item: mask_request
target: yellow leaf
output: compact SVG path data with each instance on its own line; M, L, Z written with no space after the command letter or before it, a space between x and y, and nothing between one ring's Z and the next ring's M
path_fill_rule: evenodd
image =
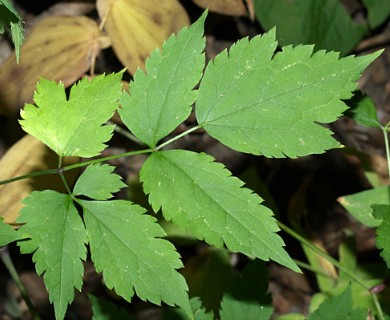
M52 80L61 81L67 86L71 85L89 69L95 57L101 49L109 45L109 40L99 29L95 21L83 16L50 16L39 21L32 29L21 49L21 55L20 63L16 64L15 58L12 54L0 68L0 114L6 115L15 114L24 103L31 102L37 81L42 77Z
M13 145L0 160L0 180L5 180L40 170L45 170L51 168L56 168L58 160L57 156L42 143L37 139L27 134L26 136ZM4 222L10 224L14 224L17 217L22 206L21 201L33 190L55 189L64 190L61 180L58 175L45 175L21 180L0 186L0 216L4 218ZM79 157L69 157L64 159L64 165L68 165L78 161ZM77 170L66 176L68 182L72 182L76 179Z
M200 7L205 9L208 8L211 12L215 12L228 15L235 16L242 16L247 15L247 10L243 1L244 0L194 0L192 1Z
M185 10L177 0L98 0L97 3L98 12L104 24L105 29L111 38L112 46L117 56L123 65L127 67L130 73L134 74L138 67L143 68L145 60L154 49L161 46L164 40L168 38L171 34L177 32L184 26L189 24L190 22Z

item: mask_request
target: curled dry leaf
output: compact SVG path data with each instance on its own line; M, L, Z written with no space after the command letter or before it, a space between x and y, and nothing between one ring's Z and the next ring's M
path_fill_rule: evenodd
M4 180L31 173L32 172L56 167L58 160L56 155L37 139L28 134L9 149L7 153L0 159L0 180ZM17 217L22 206L21 202L32 190L38 190L53 189L53 184L55 189L65 191L58 175L45 175L21 180L0 186L0 216L4 218L4 223L14 224ZM68 165L78 161L79 157L68 157L64 159L64 165ZM75 180L77 172L71 172L65 176L70 183Z
M67 87L81 77L90 67L95 57L101 49L109 46L109 39L99 29L95 21L83 16L51 16L41 20L34 26L21 49L21 56L20 63L16 64L15 56L11 55L0 68L0 114L6 115L15 114L24 103L31 101L37 82L40 77L63 82Z
M144 63L150 52L156 48L161 46L164 40L168 38L171 34L177 32L184 26L190 23L189 19L185 10L177 0L166 0L162 1L158 0L98 0L97 3L98 12L104 24L105 29L111 38L112 46L117 56L123 65L127 67L130 73L134 74L138 67L144 68Z
M243 0L194 0L192 1L200 7L206 9L207 7L210 11L228 15L235 16L242 16L247 15L247 10Z

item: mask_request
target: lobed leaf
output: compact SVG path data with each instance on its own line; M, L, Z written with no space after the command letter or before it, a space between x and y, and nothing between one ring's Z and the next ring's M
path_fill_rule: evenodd
M166 240L160 238L166 235L154 218L145 214L145 209L128 201L116 200L112 201L80 201L84 212L84 218L90 243L91 256L97 271L102 272L106 284L109 288L113 288L117 294L130 301L135 291L139 298L158 304L164 302L170 305L176 304L190 313L190 308L187 293L188 289L183 277L175 270L182 267L179 255L172 244Z
M98 155L105 147L104 143L112 137L113 125L102 125L111 118L118 105L118 101L121 91L121 86L120 82L123 71L115 74L97 76L90 81L85 78L71 87L69 100L67 100L63 84L43 79L38 83L34 99L37 106L26 104L21 113L20 123L25 131L41 140L60 156L71 156L92 157Z
M86 260L86 251L87 235L82 221L74 205L70 196L50 190L44 191L34 191L23 202L26 206L21 210L21 214L17 221L24 224L18 231L29 235L30 239L17 242L20 247L21 253L33 253L33 260L35 263L36 270L39 275L44 274L43 279L49 293L50 301L54 303L56 319L63 319L68 305L74 298L74 288L81 290L84 267L81 260Z
M377 235L376 240L376 244L379 249L382 249L381 255L386 263L387 267L390 268L390 210L390 205L373 205L373 213L374 217L378 219L382 219L382 221L376 230Z
M338 53L319 51L313 54L313 46L285 47L273 57L277 44L275 40L275 29L263 35L255 37L250 41L246 38L239 41L228 52L224 51L217 56L213 62L208 64L200 86L195 110L198 122L209 134L231 148L240 151L270 157L296 157L316 153L322 153L326 150L340 146L338 142L331 137L331 131L323 127L320 123L329 123L340 117L347 107L341 100L350 98L352 91L356 89L356 82L364 68L380 54L379 52L363 57L350 57L339 59Z
M169 151L155 152L145 162L140 172L140 178L143 183L145 193L149 195L149 201L156 213L161 207L165 219L171 220L185 230L189 230L198 238L214 246L221 247L225 244L229 250L239 252L265 260L271 259L295 271L299 271L299 269L283 248L284 242L276 233L279 229L270 209L260 205L262 199L247 188L242 188L243 182L235 177L231 177L231 173L220 164L213 162L214 159L210 156L182 150L171 150Z
M127 127L133 132L135 136L153 149L158 142L172 131L188 117L191 111L191 105L195 102L196 92L193 90L200 80L205 61L204 51L205 45L205 40L203 36L204 24L207 13L206 11L191 27L185 28L176 36L172 35L162 46L162 53L157 48L146 62L146 73L140 69L135 74L129 88L130 94L123 94L121 100L122 107L119 111L120 116Z
M76 196L83 195L96 200L106 200L112 197L114 193L118 192L122 188L127 186L123 183L120 176L112 173L115 168L111 166L106 164L101 165L99 164L95 164L87 167L77 181L74 187L73 191L73 195Z

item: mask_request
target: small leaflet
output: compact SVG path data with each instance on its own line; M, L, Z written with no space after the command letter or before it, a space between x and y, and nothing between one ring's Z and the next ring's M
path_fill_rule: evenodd
M15 230L9 225L5 223L3 217L0 217L0 247L4 246L12 242L28 237L28 235L23 235Z
M106 200L112 197L114 193L118 192L122 188L126 187L126 184L123 183L120 176L116 174L112 173L115 168L112 166L105 164L95 164L87 167L77 181L74 187L73 191L73 195L76 196L83 195L96 200Z

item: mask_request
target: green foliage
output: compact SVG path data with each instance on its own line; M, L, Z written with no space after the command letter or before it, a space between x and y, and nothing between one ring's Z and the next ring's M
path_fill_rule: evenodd
M205 61L204 53L205 41L203 35L204 23L207 13L205 12L200 19L189 28L183 30L176 36L171 36L163 45L161 53L157 48L146 62L146 75L142 70L138 69L130 86L130 94L123 94L121 101L122 107L119 111L122 120L135 136L153 149L159 140L166 136L188 117L191 111L191 105L195 102L196 93L193 89L200 80Z
M356 83L361 73L375 56L339 58L338 53L319 51L313 54L313 46L284 47L282 52L278 53L273 57L277 44L275 40L275 29L266 34L256 37L251 40L243 39L233 45L229 52L225 51L220 54L207 66L204 77L201 83L196 104L196 113L198 121L209 134L231 148L240 151L270 157L294 157L317 153L339 146L338 142L331 137L331 132L317 123L328 123L337 119L347 107L340 99L349 99L356 88ZM381 53L377 51L375 58Z
M369 96L365 96L358 92L352 99L351 104L351 108L347 111L346 115L347 115L353 119L359 124L368 127L380 127L379 121L377 117L376 110L374 103Z
M92 295L88 295L92 305L93 320L132 320L135 319L126 312L120 309L115 305L112 303L108 301L104 301Z
M308 320L331 320L336 319L363 320L367 318L367 312L362 309L353 309L352 295L350 286L348 286L340 295L332 297L324 301L315 312L309 315Z
M106 285L127 300L130 301L135 290L140 299L147 300L159 305L163 301L169 305L177 304L190 313L190 309L186 292L187 286L183 277L175 270L182 267L178 254L172 244L166 240L161 239L165 234L161 227L156 223L156 219L148 215L143 208L128 201L116 200L112 201L80 201L84 214L84 219L88 234L92 260L98 272L102 272Z
M376 230L377 232L376 244L379 249L382 249L381 255L387 264L388 268L390 268L390 214L389 216L390 210L390 205L373 205L373 214L375 218L382 219L382 221Z
M375 227L380 224L380 220L375 218L372 214L372 205L390 205L390 186L384 186L378 188L372 189L349 195L345 196L339 199L339 202L357 219L362 223L370 227Z
M106 76L102 75L95 77L91 82L86 78L73 86L70 92L69 100L67 100L63 84L43 79L38 83L34 98L37 107L27 103L21 113L20 124L25 131L39 139L60 156L71 156L92 157L98 155L105 147L104 143L111 138L114 126L110 125L102 125L110 119L118 106L118 100L121 90L120 80L123 72Z
M27 236L22 234L22 233L15 230L9 225L4 223L4 219L0 216L0 236L1 234L0 241L0 247L4 246L10 243L27 237Z
M297 0L293 1L283 0L254 0L256 16L263 27L268 31L276 25L278 32L278 39L282 45L295 44L316 44L316 49L324 49L337 51L344 55L350 52L357 44L367 30L366 25L356 25L339 0L325 0L317 1Z
M171 150L153 153L144 164L140 172L140 178L144 186L145 193L149 195L149 200L156 213L161 207L165 219L170 220L184 229L189 230L198 238L214 246L221 247L225 244L231 251L239 252L265 260L271 259L296 271L300 270L284 250L282 239L274 233L279 230L269 209L260 205L262 199L250 190L242 187L244 183L235 177L231 177L231 173L220 164L213 162L213 158L205 154L200 154L183 150Z
M112 197L112 193L118 192L118 191L127 186L121 180L120 176L112 173L114 169L114 167L107 165L93 164L95 165L88 166L86 169L78 179L74 187L73 191L73 195L78 196L83 195L96 200L106 200Z
M107 200L124 185L111 166L94 164L105 159L91 160L71 191L63 172L85 164L62 168L61 161L63 156L93 157L99 155L112 135L113 126L105 125L121 102L120 116L132 133L151 148L123 154L116 157L140 153L152 153L141 168L140 178L154 212L161 210L164 218L211 245L267 261L273 260L295 271L301 271L285 250L283 241L277 233L279 228L271 210L261 204L263 200L209 155L185 150L161 150L165 145L198 128L202 128L212 136L235 150L271 157L294 157L322 152L340 145L331 136L331 131L321 126L337 119L347 107L341 100L350 98L356 87L356 81L363 70L380 52L363 57L340 58L335 52L319 51L313 54L313 46L288 46L276 54L275 30L249 40L244 39L220 54L207 66L203 79L205 40L203 34L206 12L196 23L166 41L161 50L154 51L146 64L146 72L138 71L130 85L130 93L121 95L120 81L123 72L98 76L91 81L84 79L72 87L67 100L63 85L43 79L39 82L34 98L36 105L27 104L21 113L23 129L43 142L59 155L59 165L57 170L70 194L63 194L50 190L34 192L26 198L18 222L24 224L17 233L26 240L18 242L22 253L32 253L38 274L42 274L58 319L64 318L67 306L74 298L74 288L81 290L83 270L82 260L86 260L86 244L90 247L91 258L97 271L102 273L106 285L129 302L136 293L140 299L154 303L180 307L187 318L204 319L210 318L197 300L188 301L187 284L178 270L183 267L180 257L172 243L165 239L165 233L154 217L147 215L144 208L125 200ZM263 266L255 262L245 269L240 280L223 296L221 317L227 320L245 311L247 317L269 317L272 310L265 295ZM349 289L338 298L332 298L320 306L318 314L349 315L353 311ZM159 145L159 141L165 138L188 117L194 100L198 126ZM2 227L8 239L14 237L14 233ZM199 91L193 90L201 79Z
M244 319L249 320L266 319L270 319L273 312L273 308L271 305L271 298L266 293L268 288L267 277L267 272L263 263L257 260L255 260L247 265L243 270L241 276L237 276L230 292L225 293L221 306L221 319L226 320Z
M390 2L386 0L363 0L363 4L364 3L368 10L368 17L369 23L372 28L375 28L382 24L388 17L390 14Z
M81 260L86 260L86 247L87 237L83 223L69 195L65 195L51 190L47 190L39 192L34 192L24 200L25 207L21 210L21 214L17 221L24 224L18 231L29 235L30 239L18 242L22 253L33 253L33 259L38 274L44 274L44 282L49 291L49 295L50 299L54 304L56 319L63 319L69 302L73 301L74 295L74 288L81 290L83 273L83 265Z
M0 34L3 34L5 31L5 29L10 29L11 31L12 40L15 46L16 59L19 61L20 49L24 39L24 33L23 24L21 18L9 0L0 0Z

